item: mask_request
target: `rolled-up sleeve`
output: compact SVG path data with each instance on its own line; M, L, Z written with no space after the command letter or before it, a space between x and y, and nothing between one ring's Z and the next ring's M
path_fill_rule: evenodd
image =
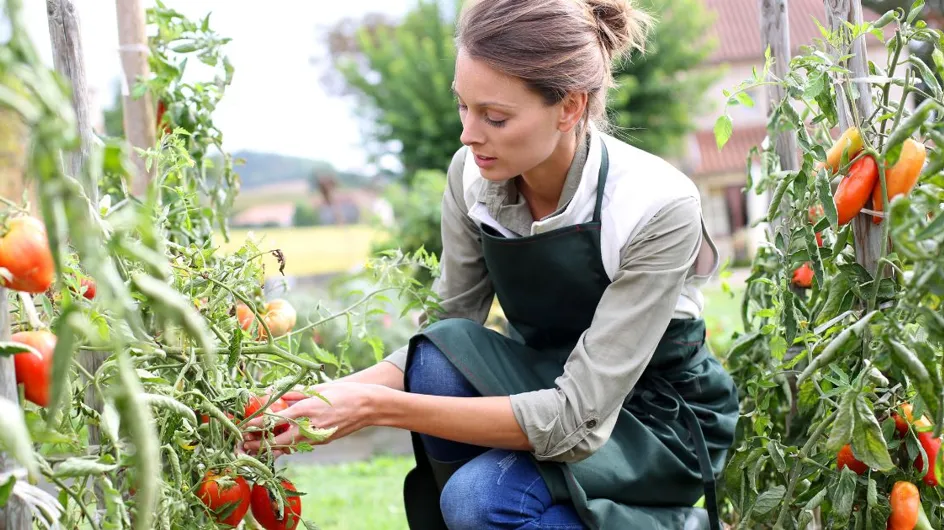
M478 229L468 215L468 210L465 204L462 175L467 149L463 148L455 153L447 173L447 185L442 201L441 233L443 249L440 261L440 274L431 288L441 298L440 305L444 311L439 318L464 318L483 324L487 319L494 296L493 286L489 280L480 242ZM408 347L402 346L383 359L399 367L400 371L405 371Z
M695 198L684 198L671 203L655 215L621 253L621 265L598 305L590 327L583 333L564 366L564 373L555 380L556 387L511 396L512 407L517 420L532 444L536 459L573 462L588 458L608 440L614 428L621 406L647 366L672 316L686 277L697 256L702 236L700 206Z

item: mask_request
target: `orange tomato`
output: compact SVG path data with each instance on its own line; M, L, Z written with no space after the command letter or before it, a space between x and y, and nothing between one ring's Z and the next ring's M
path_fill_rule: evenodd
M843 151L847 149L847 159L852 160L861 150L863 146L863 141L859 129L855 127L850 127L836 140L827 152L827 158L825 164L833 173L838 172ZM822 161L816 168L823 167Z
M0 285L13 290L37 294L45 292L53 283L55 272L53 257L50 249L44 224L34 217L22 216L10 219L0 240L0 268L5 268L11 277L9 280L0 273Z
M896 196L909 193L915 186L926 158L926 146L922 143L909 139L903 143L900 158L892 167L886 170L886 186L889 203ZM884 207L880 182L874 186L872 194L872 205L874 210L882 212ZM882 218L873 215L873 224L881 224Z
M270 302L266 303L263 319L268 326L274 337L279 337L285 335L293 329L297 321L297 314L294 308L286 301L282 299L277 299ZM261 325L259 331L260 340L264 340L267 336L264 328Z
M236 308L236 316L240 326L244 331L249 329L254 319L254 315L251 309L246 305L242 303L237 303Z

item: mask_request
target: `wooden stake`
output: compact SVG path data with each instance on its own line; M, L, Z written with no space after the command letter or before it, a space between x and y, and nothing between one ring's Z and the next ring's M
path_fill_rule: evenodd
M882 225L873 225L871 215L862 213L853 220L854 244L857 262L871 274L875 272L881 251ZM865 80L847 84L844 88L855 91L849 95L854 98L854 104L851 109L845 98L841 96L837 102L840 129L844 130L870 116L873 110L870 87ZM858 26L864 21L861 0L825 0L827 20L831 31L843 28L846 21ZM836 53L850 53L852 56L847 65L852 79L865 79L868 75L868 61L864 35L852 42L850 51L840 50Z
M86 177L90 173L86 167L95 135L91 123L83 49L78 14L72 0L47 0L48 27L52 46L55 69L69 81L72 88L72 101L77 121L81 145L79 150L65 154L65 171L83 183L86 193L94 205L98 205L98 182L90 182Z
M131 97L131 91L139 79L147 79L150 74L148 59L149 50L147 39L145 10L141 0L116 0L120 51L125 84L129 92L123 95L124 126L126 138L134 148L147 149L154 147L156 142L156 119L151 96L149 92L136 99ZM146 193L147 186L153 177L152 172L147 171L143 158L133 153L132 158L137 168L137 175L132 184L132 194L140 197Z
M94 137L94 133L90 117L89 104L79 20L72 0L47 0L49 30L53 49L54 63L56 70L66 78L72 87L72 99L77 121L77 125L82 144L80 150L65 154L65 171L72 175L86 175L91 174L87 167ZM79 350L78 356L83 368L94 375L107 357L102 352ZM86 381L85 405L99 413L103 412L103 404L91 382ZM100 447L100 431L97 425L89 425L87 429L90 452L95 448ZM97 209L99 195L97 182L84 181L86 193ZM104 509L104 491L97 481L94 487L99 509Z

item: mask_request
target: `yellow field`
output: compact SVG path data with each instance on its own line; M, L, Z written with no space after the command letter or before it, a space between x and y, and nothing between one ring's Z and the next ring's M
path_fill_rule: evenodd
M285 275L290 276L305 276L343 272L364 263L369 254L371 245L377 235L377 231L369 226L354 226L327 226L296 228L265 228L246 230L231 230L229 244L219 239L223 249L231 251L239 248L250 233L258 243L260 250L282 249L286 260ZM267 276L278 276L278 264L274 257L269 255L264 258Z

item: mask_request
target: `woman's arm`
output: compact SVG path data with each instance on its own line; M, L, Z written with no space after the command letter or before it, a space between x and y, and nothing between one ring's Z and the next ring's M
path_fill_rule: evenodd
M390 391L378 393L370 408L372 417L367 421L372 425L399 428L454 441L486 447L514 450L531 451L532 447L526 435L517 422L508 397L447 397Z

